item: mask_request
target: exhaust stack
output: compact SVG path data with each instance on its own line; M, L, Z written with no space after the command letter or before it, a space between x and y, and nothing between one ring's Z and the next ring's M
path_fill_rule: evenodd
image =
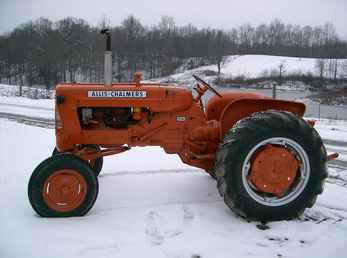
M111 33L109 29L102 29L100 33L106 35L106 45L104 57L104 82L105 86L112 86L112 61L111 42Z

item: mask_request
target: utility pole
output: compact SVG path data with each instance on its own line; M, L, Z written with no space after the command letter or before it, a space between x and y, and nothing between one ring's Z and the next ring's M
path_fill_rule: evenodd
M272 88L272 98L275 99L276 99L277 87L276 83L273 83Z

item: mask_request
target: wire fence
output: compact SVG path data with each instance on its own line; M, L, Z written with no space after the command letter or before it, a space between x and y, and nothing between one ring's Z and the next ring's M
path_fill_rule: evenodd
M6 85L0 84L0 96L7 97L24 97L32 99L50 99L54 98L55 92L55 90L49 90L39 87L18 86L14 85Z

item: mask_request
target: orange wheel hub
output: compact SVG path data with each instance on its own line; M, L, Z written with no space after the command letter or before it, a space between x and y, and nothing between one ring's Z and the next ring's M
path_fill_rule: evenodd
M79 207L85 199L87 191L87 184L85 180L82 175L77 172L73 170L67 169L59 170L55 172L47 178L44 184L42 191L43 198L48 207L56 211L63 212L68 212L73 210Z
M252 162L251 167L250 173L248 178L257 189L263 192L273 194L279 196L283 195L287 189L291 186L293 182L296 177L297 173L300 163L293 153L284 147L268 144L261 150L257 152Z

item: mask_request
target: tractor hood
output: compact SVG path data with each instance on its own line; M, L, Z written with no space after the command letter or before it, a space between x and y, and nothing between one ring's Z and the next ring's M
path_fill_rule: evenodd
M167 86L156 84L128 84L113 84L110 86L106 86L102 84L61 84L57 85L56 90L57 102L60 102L72 108L85 107L106 107L110 106L127 107L148 107L154 112L165 112L182 111L188 109L192 104L193 99L191 91L186 88L174 86Z

